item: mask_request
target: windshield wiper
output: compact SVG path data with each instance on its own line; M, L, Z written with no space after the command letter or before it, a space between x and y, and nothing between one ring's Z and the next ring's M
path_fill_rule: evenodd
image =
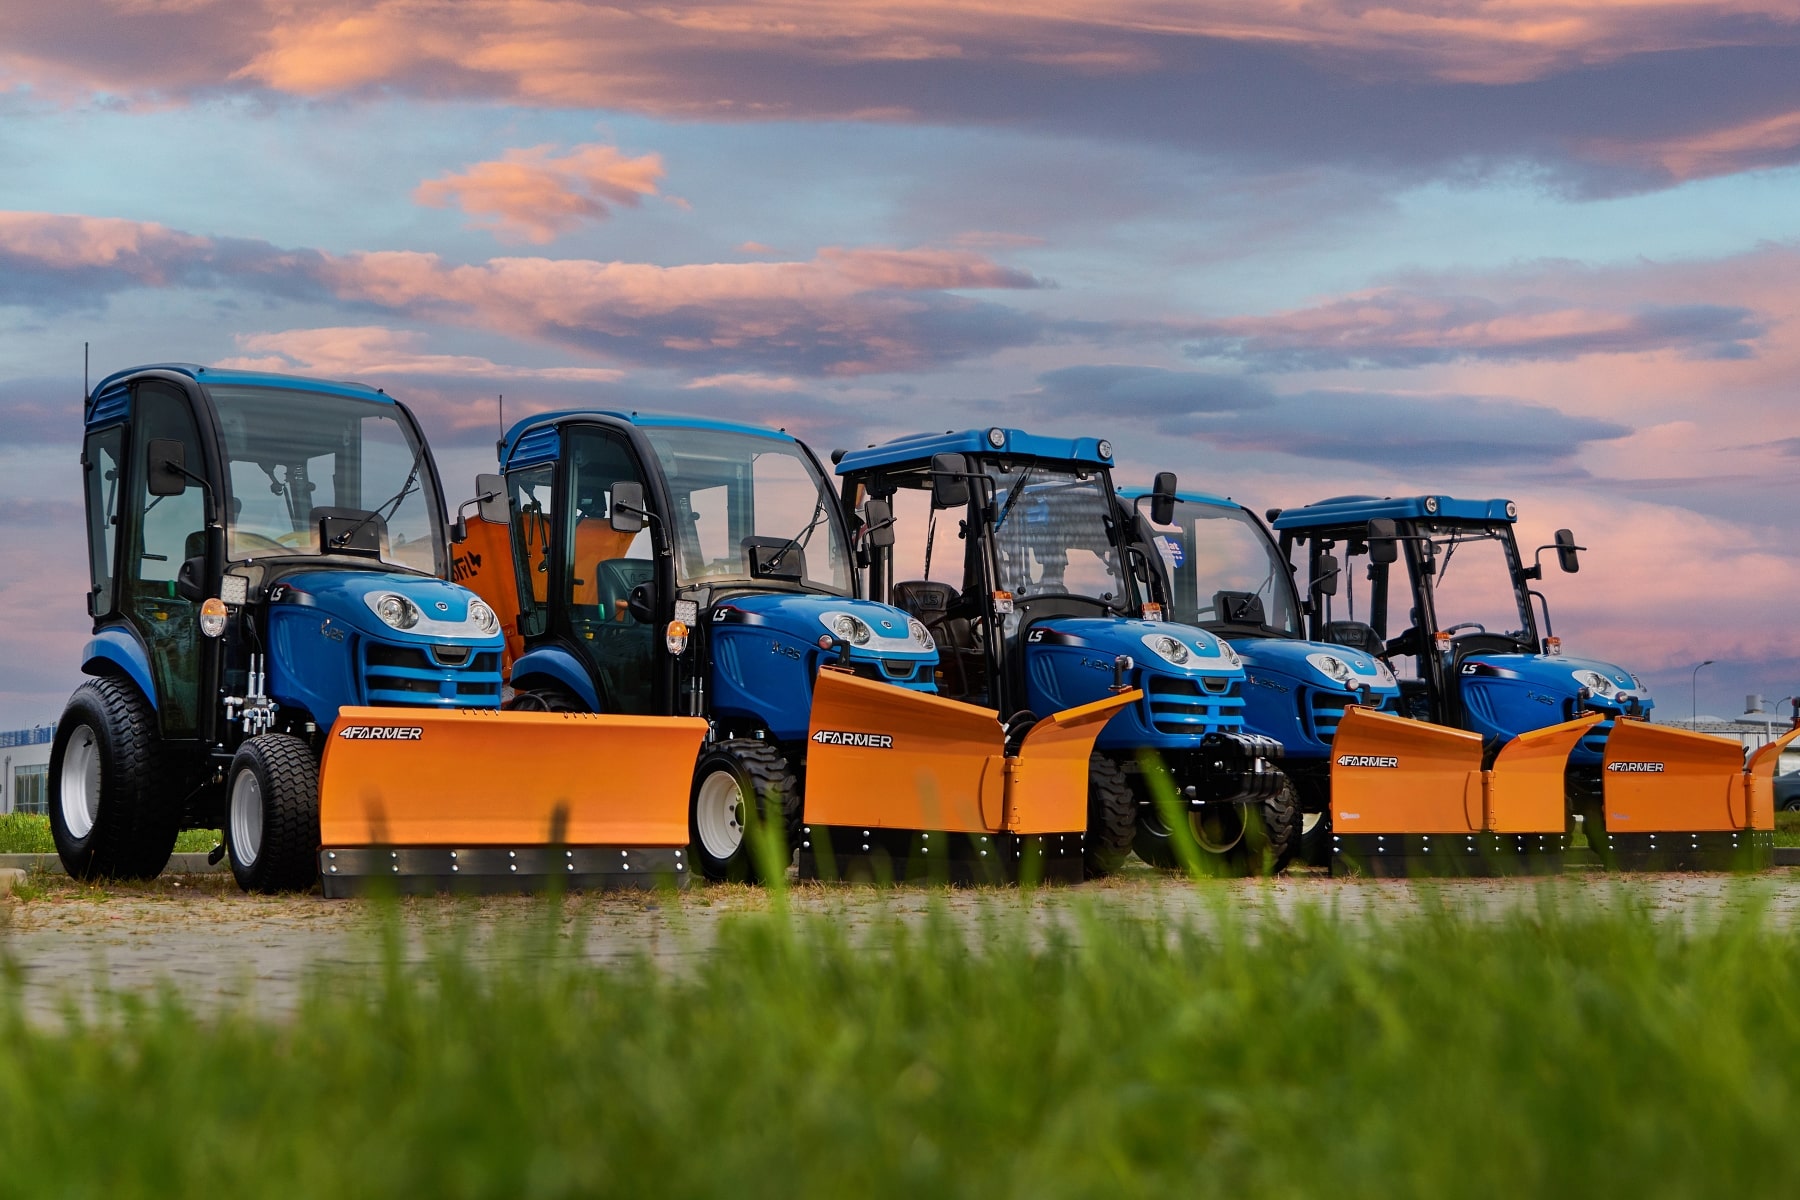
M764 571L778 567L789 551L797 547L802 548L808 543L813 532L823 520L826 514L826 501L822 498L816 506L811 519L801 532L787 540L765 565Z
M1026 483L1034 467L1029 465L1021 470L1020 474L1010 487L1008 498L995 520L994 529L996 533L1002 528L1014 506L1024 494Z
M424 449L422 445L415 454L409 474L401 489L389 500L380 505L347 529L341 531L332 537L330 543L331 547L338 548L348 545L353 537L378 517L385 522L396 512L400 504L416 489L419 472L423 459Z

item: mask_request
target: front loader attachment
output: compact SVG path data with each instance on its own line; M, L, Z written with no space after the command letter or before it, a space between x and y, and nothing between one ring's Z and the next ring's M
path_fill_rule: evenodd
M686 886L689 799L694 767L707 724L698 718L361 707L342 709L328 739L320 774L321 875L326 896L347 895L372 884L404 892L537 890L549 886L580 888Z
M1674 870L1761 869L1773 863L1773 794L1769 781L1782 747L1796 735L1791 732L1762 750L1746 764L1742 745L1736 740L1625 719L1617 721L1608 736L1603 767L1604 830L1599 851L1609 864L1625 869Z
M1046 717L1032 726L1012 756L997 712L829 669L820 670L815 685L805 777L804 822L799 862L802 878L931 879L962 883L1033 879L1081 880L1087 818L1088 761L1100 730L1117 710L1142 696L1136 690Z
M1569 751L1601 718L1591 715L1519 736L1503 747L1490 769L1483 769L1483 743L1479 735L1353 706L1347 710L1334 738L1331 763L1331 810L1334 834L1333 869L1385 876L1550 873L1560 871L1566 838L1563 776Z

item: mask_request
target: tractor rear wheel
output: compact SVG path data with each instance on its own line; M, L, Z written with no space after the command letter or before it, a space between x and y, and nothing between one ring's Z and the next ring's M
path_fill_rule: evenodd
M148 879L159 875L174 849L179 826L179 797L170 795L167 782L173 765L160 743L155 712L133 684L115 677L98 677L85 683L74 692L60 721L53 743L49 773L51 830L58 853L66 872L73 878Z
M1090 756L1088 814L1084 854L1086 877L1099 878L1116 872L1130 855L1137 826L1137 797L1123 768L1112 760L1097 753Z
M1302 812L1301 817L1301 845L1300 858L1303 863L1316 867L1326 867L1330 865L1333 837L1329 810L1315 812Z
M250 738L239 747L228 773L225 841L234 878L244 891L267 893L310 890L316 878L320 835L317 763L307 742L286 734L269 733Z
M786 755L772 742L729 738L703 750L696 768L690 810L690 853L709 881L759 881L765 873L750 835L753 812L756 826L780 837L774 856L783 871L799 837L803 803L799 780Z

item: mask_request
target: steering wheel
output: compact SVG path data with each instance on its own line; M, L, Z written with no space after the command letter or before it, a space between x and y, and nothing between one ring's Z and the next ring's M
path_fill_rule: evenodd
M1483 633L1487 632L1484 625L1477 622L1463 622L1448 627L1441 631L1446 634L1453 634L1461 630L1467 630L1472 629Z

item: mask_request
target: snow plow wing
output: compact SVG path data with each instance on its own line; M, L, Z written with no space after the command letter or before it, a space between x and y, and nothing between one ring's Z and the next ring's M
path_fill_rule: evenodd
M1347 710L1334 738L1331 762L1331 800L1334 872L1362 872L1375 875L1480 875L1559 872L1565 843L1564 769L1570 749L1601 719L1592 715L1520 736L1504 746L1491 769L1482 769L1483 745L1480 735L1352 706Z
M916 878L963 882L1080 878L1087 813L1088 761L1095 738L1113 713L1142 696L1136 690L1046 717L1031 727L1015 755L1007 755L1006 732L994 711L828 669L820 670L815 684L807 759L800 869L803 877L890 880Z
M1763 750L1746 766L1742 744L1733 739L1658 726L1636 720L1619 720L1608 735L1603 767L1604 841L1598 849L1607 864L1626 869L1675 870L1760 869L1773 863L1773 791L1762 791L1790 734ZM1766 817L1757 814L1759 804L1767 809Z
M487 891L686 885L689 799L694 766L707 723L697 718L362 707L342 709L327 741L320 776L321 877L326 896L340 896L373 886L406 892L446 890Z

